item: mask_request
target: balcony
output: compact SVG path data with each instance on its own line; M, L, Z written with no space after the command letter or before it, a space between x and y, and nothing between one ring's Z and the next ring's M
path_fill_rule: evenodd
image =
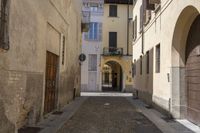
M82 22L81 26L82 28L82 32L88 32L89 28L90 20L90 15L91 17L90 11L82 11Z
M103 56L123 56L123 48L118 48L111 47L107 48L103 48Z

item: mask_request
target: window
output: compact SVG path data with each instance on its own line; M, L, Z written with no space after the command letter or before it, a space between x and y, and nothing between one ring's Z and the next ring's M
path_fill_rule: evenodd
M135 77L136 75L136 61L135 59L133 64L132 62L132 77Z
M0 10L1 10L0 17L0 48L7 50L9 49L9 43L8 28L8 24L9 8L9 0L1 0L1 1L0 5L1 3Z
M141 5L140 8L140 32L142 32L143 26L143 19L144 15L143 10L143 5Z
M109 16L112 17L117 17L117 5L110 5L109 8Z
M63 34L62 39L62 65L64 65L65 55L65 36Z
M85 39L85 40L94 41L101 41L102 39L102 23L92 22L90 24L89 31L86 33L84 33Z
M150 68L149 63L149 59L150 61L149 55L149 51L147 51L146 56L146 65L147 69L146 67L147 71L147 74L149 74L149 68L150 70L149 66Z
M133 40L135 41L137 38L137 16L136 16L134 21L133 22Z
M117 32L109 32L109 48L117 48Z
M142 4L140 8L140 30L142 30L144 24L145 25L146 25L150 22L151 18L151 9L153 9L154 5L155 4L151 4L150 6L149 1L150 0L143 0Z
M156 73L160 73L160 45L159 43L156 47Z
M95 54L89 54L88 68L89 71L97 71L97 55Z
M140 75L142 75L143 64L142 63L142 56L140 56Z

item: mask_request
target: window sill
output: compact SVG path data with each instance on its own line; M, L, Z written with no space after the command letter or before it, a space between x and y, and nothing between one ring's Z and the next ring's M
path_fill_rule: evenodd
M107 16L110 18L120 18L117 16Z

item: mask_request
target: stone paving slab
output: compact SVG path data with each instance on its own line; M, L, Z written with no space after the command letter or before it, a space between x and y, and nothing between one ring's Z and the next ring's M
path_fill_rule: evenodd
M141 113L137 111L137 109L124 97L89 97L81 106L78 110L69 121L68 120L65 124L57 133L161 133L161 131L150 121Z

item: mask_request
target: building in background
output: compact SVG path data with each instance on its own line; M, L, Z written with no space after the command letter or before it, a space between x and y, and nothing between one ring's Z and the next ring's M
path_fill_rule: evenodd
M112 91L127 92L131 92L132 90L132 86L133 82L132 77L132 33L132 18L133 0L104 0L104 4L103 27L103 42L101 46L101 75L100 73L101 79L101 89L104 91Z
M52 112L60 109L73 99L74 95L79 95L80 91L80 67L78 57L81 51L81 2L78 0L64 0L60 1L56 0L27 0L21 1L1 0L0 35L0 114L0 133L12 133L17 132L18 129L24 126L34 126L39 121Z
M101 91L100 80L100 60L102 41L102 28L103 22L102 24L103 19L104 9L103 11L104 1L102 0L83 0L83 5L82 10L83 14L90 14L90 20L89 31L83 33L82 40L82 53L86 55L86 59L81 65L81 76L82 74L81 83L81 90L84 91Z
M152 104L161 109L171 114L176 118L186 118L196 124L200 124L200 73L200 37L199 39L200 31L200 1L192 0L186 0L182 1L174 0L134 0L133 19L133 41L133 58L134 66L133 64L134 87L138 92L139 97L146 101L147 103Z

